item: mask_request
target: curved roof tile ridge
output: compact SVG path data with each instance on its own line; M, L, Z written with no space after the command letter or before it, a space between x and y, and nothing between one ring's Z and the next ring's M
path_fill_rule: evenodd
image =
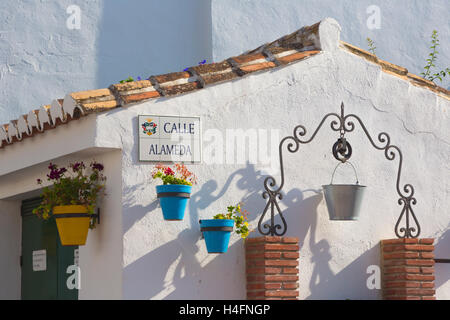
M323 51L335 50L339 47L380 65L382 70L401 77L414 84L428 88L450 100L450 92L436 85L432 82L411 74L406 69L382 60L368 52L340 40L340 25L333 19L327 18L310 26L306 26L292 33L239 55L220 62L216 62L191 67L184 71L151 76L145 80L113 84L107 88L68 93L63 99L53 100L52 104L43 106L4 125L0 125L0 148L54 128L71 121L93 113L98 113L119 107L123 107L164 96L173 96L201 89L210 85L232 80L256 72L276 68L311 57Z

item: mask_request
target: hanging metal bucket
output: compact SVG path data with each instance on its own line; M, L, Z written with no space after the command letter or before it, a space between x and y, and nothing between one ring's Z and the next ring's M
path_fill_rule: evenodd
M360 207L362 199L366 186L360 185L357 177L356 170L352 164L347 161L352 167L355 173L356 179L356 184L333 184L333 180L336 169L341 163L337 165L333 173L330 185L322 185L330 220L357 220L359 216Z

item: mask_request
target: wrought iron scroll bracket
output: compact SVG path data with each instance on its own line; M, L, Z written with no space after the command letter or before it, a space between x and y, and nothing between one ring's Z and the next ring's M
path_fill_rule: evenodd
M272 176L265 177L264 184L263 198L268 200L261 216L258 222L258 230L262 235L281 236L285 234L287 230L287 223L277 202L283 198L282 191L285 182L285 178L283 158L283 149L285 144L287 144L287 149L290 153L294 153L298 151L301 144L307 144L313 141L327 119L333 119L330 124L332 130L340 133L340 136L332 148L333 155L338 161L345 162L352 156L352 147L344 135L355 130L355 120L361 127L371 144L375 149L383 151L386 159L392 161L398 156L399 160L398 169L396 180L396 190L399 196L398 204L403 206L399 217L395 225L394 231L398 238L417 238L420 234L421 229L412 207L418 202L414 196L414 187L410 184L406 184L400 189L400 183L403 158L401 150L397 146L390 144L390 137L385 131L378 134L378 141L376 144L361 119L354 114L345 115L344 104L342 101L340 114L334 113L329 113L325 115L315 130L309 138L305 139L307 131L303 125L299 125L294 128L293 134L282 139L279 145L279 152L281 180L278 188L275 178ZM264 218L270 209L270 223L264 223ZM275 212L277 212L281 220L281 224L275 222Z

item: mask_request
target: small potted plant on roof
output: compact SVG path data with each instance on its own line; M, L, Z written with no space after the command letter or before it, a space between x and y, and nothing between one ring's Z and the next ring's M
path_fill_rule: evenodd
M175 164L175 170L172 170L169 166L165 166L161 164L157 164L152 171L152 179L161 179L164 184L156 186L157 196L160 200L160 204L162 209L164 220L183 220L187 203L190 196L193 185L197 183L197 179L195 175L187 169L185 165L181 164Z
M247 217L248 213L247 211L241 208L241 202L237 206L227 206L227 213L220 213L215 215L212 219L200 220L201 231L203 234L206 244L208 253L223 253L227 252L230 238L234 226L236 226L235 232L244 239L248 236L249 232Z
M69 165L69 170L63 167L60 168L55 164L50 163L48 167L50 171L47 175L47 180L54 184L44 187L42 193L43 200L39 206L33 210L33 213L46 220L52 217L56 218L55 219L62 246L73 245L85 245L89 228L94 228L97 221L97 215L94 214L98 198L104 193L106 177L102 173L104 166L96 162L92 162L87 169L83 162L77 162ZM43 180L39 179L37 181L39 185L43 184Z

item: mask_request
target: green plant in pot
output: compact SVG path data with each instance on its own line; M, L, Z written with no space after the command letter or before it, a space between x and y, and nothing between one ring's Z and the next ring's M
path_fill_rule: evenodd
M88 169L83 162L77 162L69 165L68 169L64 167L59 168L56 164L51 163L48 167L50 172L47 175L47 179L52 185L44 187L41 195L43 199L40 205L32 212L44 220L55 218L58 231L62 245L84 245L86 241L89 228L94 229L98 218L94 213L99 197L104 194L105 184L106 178L103 174L104 167L102 164L95 162L90 163ZM37 183L42 186L43 181L38 178Z
M220 213L215 215L212 219L200 220L201 231L202 231L206 244L208 253L223 253L227 252L228 247L231 234L233 230L244 239L249 235L249 224L247 220L248 212L241 208L241 202L237 206L227 206L227 213ZM236 227L235 231L233 227Z
M175 170L172 170L169 166L165 166L161 164L157 164L152 171L152 179L161 179L164 184L156 186L157 196L160 200L160 204L162 209L164 220L183 220L186 206L192 190L192 186L197 183L197 179L195 175L187 169L186 165L180 164L175 164Z

